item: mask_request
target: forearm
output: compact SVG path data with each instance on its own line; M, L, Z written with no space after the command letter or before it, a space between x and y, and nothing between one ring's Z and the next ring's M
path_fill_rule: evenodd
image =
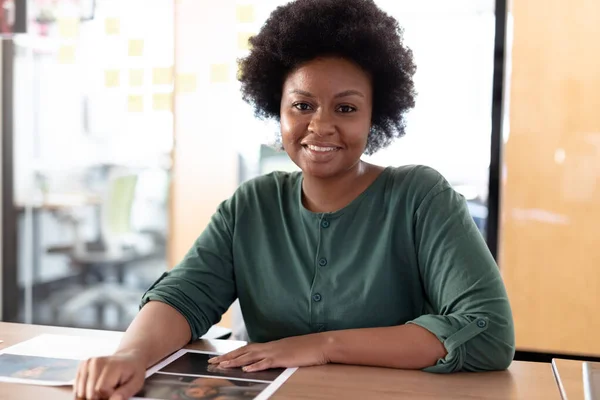
M136 352L143 357L148 367L155 364L165 357L186 345L191 340L191 331L188 322L177 310L166 304L155 301L151 301L142 308L127 330L119 346L117 352Z
M333 363L363 365L404 369L422 369L436 364L438 360L446 356L446 349L437 337L427 330L417 325L408 324L399 326L334 331L322 333L325 344L325 353L328 361Z

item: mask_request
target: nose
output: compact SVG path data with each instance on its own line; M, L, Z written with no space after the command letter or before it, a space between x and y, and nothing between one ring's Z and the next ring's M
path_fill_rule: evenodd
M309 132L316 134L318 136L326 136L334 134L336 130L335 124L331 115L325 110L322 109L315 113L314 113L308 127Z

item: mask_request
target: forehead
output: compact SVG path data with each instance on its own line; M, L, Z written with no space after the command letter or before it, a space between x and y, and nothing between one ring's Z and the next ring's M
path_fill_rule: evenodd
M290 72L287 77L284 83L284 90L300 89L308 91L315 94L318 92L338 92L343 90L356 89L368 93L371 89L371 79L367 72L359 66L351 61L342 58L334 57L329 57L325 58L320 58L306 62Z

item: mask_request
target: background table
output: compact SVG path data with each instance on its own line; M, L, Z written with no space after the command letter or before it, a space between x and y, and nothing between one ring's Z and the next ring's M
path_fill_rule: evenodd
M440 375L421 372L356 366L332 365L299 369L274 395L272 399L312 399L316 400L363 399L469 399L538 399L551 400L560 398L550 364L519 362L514 362L508 371L481 373L461 373L446 375ZM0 323L0 349L45 333L84 336L100 336L120 335L114 332ZM71 388L56 388L0 383L0 400L23 399L65 400L73 398ZM243 344L243 342L224 340L201 340L187 347L192 349L223 352L229 351Z

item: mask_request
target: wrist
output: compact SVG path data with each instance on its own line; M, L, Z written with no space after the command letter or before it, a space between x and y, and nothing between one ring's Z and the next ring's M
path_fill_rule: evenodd
M321 336L321 350L326 363L335 363L338 344L338 336L334 330L329 332L323 332L318 334Z
M118 348L114 355L117 356L130 357L135 358L143 362L144 366L147 367L149 363L146 352L144 352L141 348L135 347L126 347L122 348Z

